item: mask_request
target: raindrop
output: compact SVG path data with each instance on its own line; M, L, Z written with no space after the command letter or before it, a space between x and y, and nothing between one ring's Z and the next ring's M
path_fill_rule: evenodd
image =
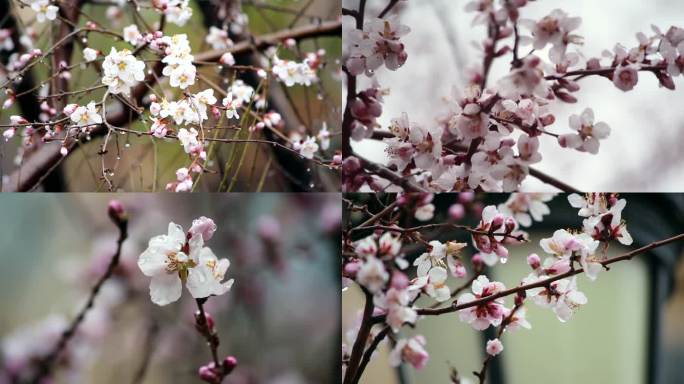
M310 173L311 171L310 167L309 169L308 167L306 170L307 173Z
M312 189L316 186L314 185L316 184L312 183L308 185L310 186L309 187Z
M124 144L125 148L129 148L130 147L130 143L125 143L125 146Z

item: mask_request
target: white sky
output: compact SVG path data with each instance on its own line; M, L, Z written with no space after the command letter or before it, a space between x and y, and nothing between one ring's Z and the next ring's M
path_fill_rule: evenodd
M675 78L677 89L673 91L661 88L653 75L641 72L639 82L634 90L626 93L619 90L607 79L596 77L581 80L577 104L556 103L556 122L550 131L560 133L570 132L566 121L570 114L579 113L586 107L593 107L597 121L605 121L612 127L611 136L602 142L598 156L560 148L552 137L542 136L541 152L544 158L535 168L561 179L579 189L597 191L683 191L684 185L681 169L684 164L684 78ZM451 86L460 86L463 67L480 63L482 58L472 44L481 40L486 34L484 26L471 26L474 13L464 13L463 7L466 1L440 0L409 0L402 14L402 21L411 27L411 33L403 39L409 56L406 64L397 71L379 70L377 76L382 87L390 87L392 93L385 98L384 113L379 122L386 127L390 119L406 111L411 121L430 125L440 111L443 97L450 94ZM578 49L588 57L598 57L603 49L611 49L617 41L628 47L636 45L635 33L640 31L651 35L650 25L654 24L665 30L671 25L684 26L684 3L672 0L646 2L618 0L599 1L581 0L572 2L550 1L534 1L522 9L522 18L539 19L555 8L561 8L572 16L581 16L584 21L577 32L585 38L585 44ZM367 142L355 145L355 150L376 161L383 161L383 144ZM510 57L506 56L494 63L488 84L492 84L508 70ZM529 176L521 188L527 191L549 189L546 185ZM448 22L451 36L458 52L455 56L449 44L439 15ZM377 9L385 3L377 0L369 3ZM344 1L345 7L354 8L357 1ZM345 28L352 19L344 16ZM371 8L367 15L374 15L378 12ZM548 60L546 53L541 58Z

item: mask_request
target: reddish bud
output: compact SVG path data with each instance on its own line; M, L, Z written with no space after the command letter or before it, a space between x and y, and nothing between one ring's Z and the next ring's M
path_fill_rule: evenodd
M534 254L530 254L527 258L527 259L528 266L529 264L532 269L536 269L540 267L541 263L540 257L537 254L533 253Z
M195 328L202 334L206 333L201 320L201 313L199 310L195 312ZM209 332L213 332L214 328L214 324L215 324L212 316L205 310L204 312L206 320L206 326L209 331Z
M497 230L501 228L504 224L504 216L500 214L497 214L493 219L491 223L490 231L492 232Z
M111 219L117 223L119 223L126 220L126 213L122 203L118 200L111 200L108 205L108 214Z
M458 201L463 204L465 204L469 203L473 201L475 197L475 194L472 192L463 192L458 194Z
M568 93L564 92L556 91L556 95L560 100L565 102L568 103L576 103L577 101L577 99L575 97Z
M484 265L484 262L480 253L475 253L477 254L473 255L471 260L472 264L475 268L477 270L481 269Z
M505 220L505 225L506 233L510 234L514 229L515 229L516 225L515 219L514 219L511 217L507 217Z
M517 293L514 299L514 302L516 306L520 306L523 305L526 294L525 291L521 291Z
M219 376L216 371L212 368L213 364L212 362L212 364L199 367L198 374L201 380L202 380L209 383L215 383L219 380Z
M586 66L588 70L596 70L601 68L600 62L598 58L592 58L587 61Z
M391 286L396 289L401 290L407 288L409 284L409 280L407 276L403 273L395 270L392 275L391 282Z
M554 123L555 121L555 116L551 114L547 114L549 115L542 116L540 119L542 125L547 126L548 126Z
M227 375L231 373L234 369L237 366L238 362L237 358L233 356L228 356L223 360L224 375Z
M458 203L450 206L448 213L450 218L456 221L458 221L464 218L465 216L465 209L463 205Z

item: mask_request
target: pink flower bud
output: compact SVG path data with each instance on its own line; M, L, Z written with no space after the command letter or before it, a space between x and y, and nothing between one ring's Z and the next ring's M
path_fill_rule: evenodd
M16 129L14 128L8 128L3 132L3 136L5 139L5 141L9 141L15 135L16 131Z
M530 254L527 258L527 262L530 267L535 270L540 267L541 263L540 257L537 254L533 253L534 254Z
M458 194L458 201L463 204L466 204L471 202L474 200L475 196L474 192L463 192Z
M542 116L540 119L542 125L547 126L548 126L554 123L555 121L555 116L551 114L547 114L549 115Z
M16 100L16 98L12 95L9 97L3 103L2 109L8 109L13 106Z
M70 104L69 104L64 107L63 111L65 115L70 115L78 108L78 104L72 104L74 103Z
M265 241L273 243L278 242L281 238L282 233L280 223L272 216L263 216L258 219L257 227L258 233L261 238Z
M587 61L586 66L588 70L593 70L600 69L601 67L600 62L598 58L591 58Z
M346 176L350 176L354 175L360 171L361 170L361 166L360 162L358 158L351 156L353 157L348 157L343 160L342 166L343 174Z
M226 52L220 57L219 62L220 64L224 65L231 66L235 65L236 62L234 57L230 52Z
M346 263L344 266L344 276L349 278L354 279L357 273L361 267L361 262L357 260Z
M126 213L122 203L118 200L111 200L108 205L108 214L111 219L118 222L126 218Z
M216 383L219 379L219 375L208 365L204 365L206 366L201 366L198 371L198 374L201 380L202 380L209 383Z
M343 161L342 154L341 152L337 151L333 157L332 162L333 165L339 166L341 165Z
M484 262L482 257L480 253L476 253L476 254L472 256L471 261L472 265L477 269L479 269L483 267L484 266Z
M497 214L492 220L491 224L490 231L495 231L499 229L504 225L504 221L505 219L503 215L499 214Z
M238 362L237 358L233 356L228 356L224 359L223 363L224 371L224 375L227 375L231 373L234 369L237 366Z
M194 220L190 229L189 232L192 236L201 236L205 242L209 240L213 236L215 232L217 227L213 220L209 218L203 216Z
M409 283L409 280L407 276L403 273L395 270L392 275L391 282L391 287L396 289L398 290L402 290L408 287Z
M526 295L525 291L521 291L517 293L514 299L514 302L516 306L520 306L523 305Z
M465 207L461 204L456 203L450 206L449 211L448 209L449 217L457 222L465 217Z
M577 98L568 93L559 91L554 92L558 98L562 101L566 102L567 103L575 103L577 102Z
M616 194L610 194L608 198L608 202L609 206L613 206L618 202L618 198Z
M201 322L201 313L199 310L195 312L195 326L196 330L202 334L206 333L202 323ZM206 325L209 332L213 332L215 323L214 322L213 318L210 314L210 313L205 310L204 312L206 321Z
M505 229L507 234L509 234L515 229L516 225L516 220L511 217L507 217L505 220Z

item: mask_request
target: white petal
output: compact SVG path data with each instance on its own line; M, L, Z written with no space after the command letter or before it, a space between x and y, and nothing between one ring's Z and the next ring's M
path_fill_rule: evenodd
M157 275L152 278L150 285L150 295L153 302L158 305L162 306L176 301L180 298L182 290L182 284L180 279L176 273L171 274L163 273L164 274Z
M170 222L168 226L168 236L175 241L179 242L184 243L186 239L186 235L181 226L176 224L172 222Z
M186 286L194 298L204 298L214 294L214 286L216 282L212 272L208 267L203 265L190 269L186 285Z
M166 269L166 262L167 258L165 253L160 252L159 249L153 248L147 248L139 257L138 261L138 265L141 271L147 276L153 277L154 276L165 273Z
M580 208L584 206L586 202L586 200L580 195L576 193L572 193L574 194L571 194L567 197L570 204L573 208Z

